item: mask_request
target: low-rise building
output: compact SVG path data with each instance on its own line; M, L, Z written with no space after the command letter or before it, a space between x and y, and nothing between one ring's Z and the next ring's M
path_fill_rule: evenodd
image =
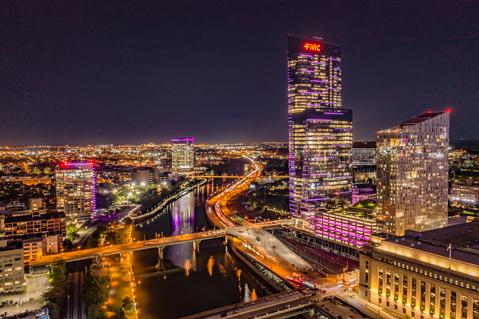
M24 260L27 263L40 257L47 254L59 253L61 251L62 241L66 234L66 221L65 214L61 212L51 212L44 210L35 211L31 210L23 211L3 212L0 215L0 222L1 232L4 239L10 242L19 240L23 242Z
M135 180L138 185L142 186L146 186L154 182L154 173L152 169L147 168L137 169L135 176Z
M25 288L25 283L23 259L23 251L21 242L8 242L3 239L0 243L0 294L10 294L23 292Z
M360 251L360 296L384 310L406 318L479 319L479 221L474 221L422 232L407 230L404 236L373 236L369 244Z
M365 245L368 241L371 235L377 232L377 223L375 214L373 209L368 209L349 207L349 208L327 211L323 210L318 212L315 221L314 230L316 234L324 238L341 243L354 248L359 248Z
M475 210L479 209L479 184L469 183L454 182L451 186L449 197L449 201L452 207L456 207Z
M31 261L36 260L40 258L45 255L60 253L61 249L62 237L55 235L51 235L49 236L26 236L22 239L23 247L23 257L25 263L29 263Z
M376 188L375 185L369 184L355 184L357 185L353 185L352 192L352 203L353 205L361 201L368 200L376 200L377 198Z
M27 263L31 261L39 259L43 254L43 238L41 237L34 236L30 236L28 237L27 237L22 240L23 246L23 259L25 263Z
M65 214L61 212L52 212L44 210L38 211L27 210L25 211L3 212L0 215L0 219L3 219L5 239L9 240L16 239L22 239L22 236L29 235L59 235L60 237L64 237L66 233L65 218Z
M359 141L357 142L353 142L352 155L352 166L371 165L376 165L376 142Z
M376 142L354 142L352 150L352 161L353 183L370 183L375 182L376 178Z

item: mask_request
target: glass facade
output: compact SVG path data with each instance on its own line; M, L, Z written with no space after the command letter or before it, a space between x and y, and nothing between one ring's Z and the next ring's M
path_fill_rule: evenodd
M289 145L290 209L291 214L308 222L310 227L318 231L322 223L317 223L317 219L321 218L319 208L326 208L338 203L349 203L351 199L351 186L352 180L351 163L352 141L352 111L342 108L341 95L342 83L340 51L338 47L332 46L319 41L290 36L288 40L288 105Z

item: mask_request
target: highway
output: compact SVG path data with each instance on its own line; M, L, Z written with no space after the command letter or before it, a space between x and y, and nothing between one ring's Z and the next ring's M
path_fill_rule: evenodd
M74 271L69 274L69 277L71 282L71 286L69 290L68 298L67 303L67 319L80 319L84 318L84 314L83 299L82 301L83 293L82 295L84 277L85 273L81 270L82 265L76 264L74 267Z
M297 282L299 277L308 281L317 282L320 277L310 272L312 268L309 264L279 241L277 238L262 229L255 227L256 223L244 222L245 228L235 228L236 224L231 218L233 214L228 207L228 202L232 200L240 194L248 189L250 184L261 176L263 168L260 164L251 158L246 156L246 158L252 163L253 170L242 179L234 183L208 201L207 215L211 222L220 228L227 228L232 229L232 233L234 238L232 242L237 248L251 256L271 271L296 287L300 287ZM305 276L306 272L309 274L307 278ZM290 224L294 222L290 218Z
M245 157L251 162L253 170L230 185L225 189L211 198L207 205L207 215L211 222L221 230L228 230L228 235L231 243L235 248L248 255L293 286L298 288L313 287L321 289L321 293L313 298L316 302L327 296L338 294L342 287L335 279L325 278L312 269L311 265L295 253L275 237L263 229L267 226L263 223L253 223L246 221L239 227L232 217L234 213L228 208L228 203L247 190L252 182L261 176L263 167L251 158ZM300 296L293 293L292 295L278 295L279 300L274 298L270 300L266 298L261 306L257 300L250 308L244 304L233 307L229 306L222 308L188 317L189 318L217 318L221 317L232 318L264 318L277 316L283 318L287 317L282 311L289 312L292 307L299 306L298 315L305 309L309 309L308 303L303 303L304 299ZM289 227L294 224L294 220L290 219L279 223ZM344 310L340 307L333 304L328 306L339 313ZM269 308L270 302L280 306ZM296 298L301 302L291 301L289 297Z
M252 171L242 178L229 186L220 193L212 197L208 202L207 214L210 219L217 227L221 228L232 227L236 226L234 222L230 219L231 213L227 206L229 201L248 189L250 184L255 181L255 179L261 176L263 167L261 166L250 157L245 157L250 161L254 168Z
M46 265L58 262L69 262L93 258L100 256L112 255L122 253L155 248L159 247L204 240L224 237L228 235L233 231L245 230L245 226L234 226L220 229L194 233L159 238L147 240L137 241L130 243L106 246L102 247L86 249L80 249L68 252L50 255L46 255L29 263L30 266L39 266ZM258 223L247 227L260 228L274 227L289 224L292 220L277 220Z

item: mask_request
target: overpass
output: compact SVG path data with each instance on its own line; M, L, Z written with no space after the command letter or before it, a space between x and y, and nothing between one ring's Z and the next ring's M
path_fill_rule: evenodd
M238 232L247 228L243 226L237 227L225 228L214 230L179 235L167 237L163 237L149 240L137 241L130 243L120 244L94 248L77 250L56 254L43 256L38 259L29 262L28 266L42 266L58 262L70 262L123 253L156 248L159 250L160 260L163 258L163 251L164 247L185 243L193 243L194 250L199 250L200 241L231 236L233 231ZM249 224L248 228L270 228L291 224L292 220L287 219L283 220L267 221L254 224Z
M315 301L317 298L316 291L308 289L300 290L269 295L250 302L234 304L210 310L181 318L182 319L214 319L218 318L239 319L245 319L254 318L258 319L269 318L289 318L301 315L308 315L312 317L315 313L320 313L328 318L332 318L317 308Z

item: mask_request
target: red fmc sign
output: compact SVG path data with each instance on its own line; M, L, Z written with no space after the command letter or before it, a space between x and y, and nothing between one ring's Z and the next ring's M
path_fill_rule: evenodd
M320 43L312 42L306 42L302 43L302 49L304 49L306 51L317 53L321 52L321 45Z

